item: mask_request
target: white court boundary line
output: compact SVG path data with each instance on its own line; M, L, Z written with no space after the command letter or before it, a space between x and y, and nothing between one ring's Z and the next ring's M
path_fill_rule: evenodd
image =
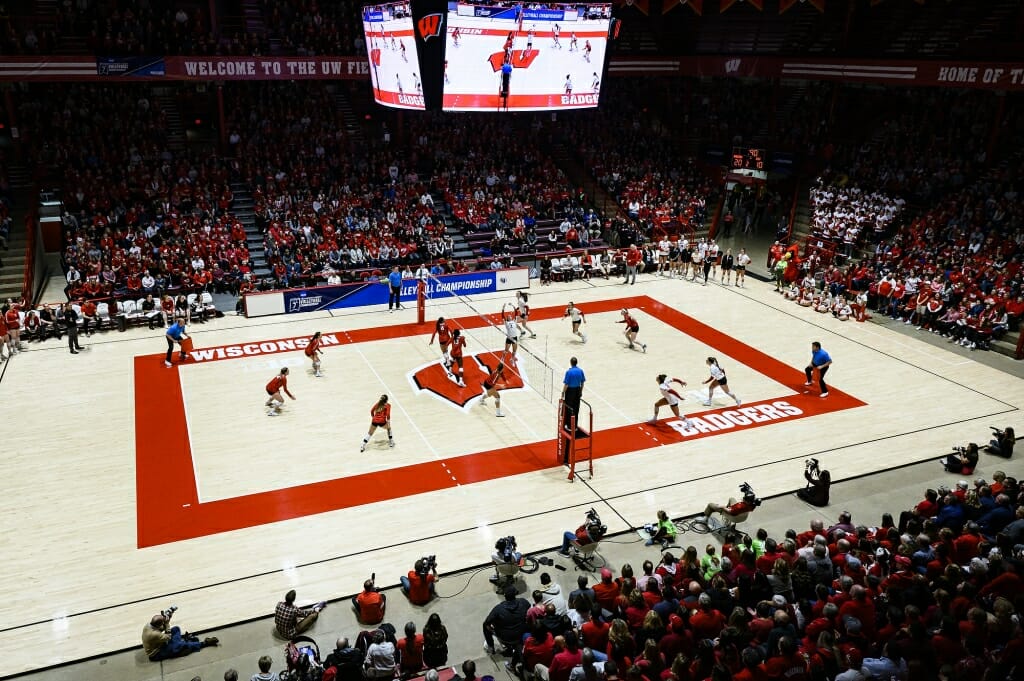
M202 490L196 460L196 453L192 439L192 430L189 416L190 412L186 396L185 385L182 376L181 370L184 366L179 366L178 373L179 388L181 393L190 457L191 461L198 504L203 504ZM182 504L183 509L191 505L189 504Z

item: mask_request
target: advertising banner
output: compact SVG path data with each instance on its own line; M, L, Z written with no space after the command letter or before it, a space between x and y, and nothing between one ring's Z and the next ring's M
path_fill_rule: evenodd
M349 284L283 291L283 311L288 314L374 305L387 305L389 295L389 287L385 279L379 282ZM426 283L426 295L428 299L448 298L459 295L468 296L529 287L529 276L526 267L493 271L483 271L460 274L443 275L430 278ZM417 279L404 279L401 291L401 302L412 304L416 299Z
M107 77L136 77L149 78L165 76L165 64L163 58L153 57L96 57L96 72L98 76Z
M368 61L365 57L166 57L166 77L181 80L307 80L364 79L369 77Z

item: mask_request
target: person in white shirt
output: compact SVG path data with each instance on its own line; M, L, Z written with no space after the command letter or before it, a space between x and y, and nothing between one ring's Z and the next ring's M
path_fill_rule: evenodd
M708 357L706 363L709 368L710 376L703 383L708 384L708 399L703 402L704 406L711 406L714 391L716 387L721 387L722 391L736 402L736 406L741 406L742 400L729 390L726 375L719 365L715 357Z
M658 276L663 276L669 271L669 261L668 257L671 244L666 234L658 243Z
M743 287L746 269L751 262L751 258L745 248L741 248L739 254L737 254L735 263L736 279L736 287Z
M654 415L647 423L653 425L657 423L658 419L658 414L662 406L668 406L673 413L678 418L681 416L678 404L683 400L682 396L671 387L672 382L676 383L683 387L687 386L686 382L676 378L669 379L666 374L659 374L656 378L662 396L654 405ZM687 417L683 416L685 427L688 430L692 428L692 423Z
M582 343L586 344L588 335L580 330L580 325L586 323L584 314L570 302L563 315L562 320L569 316L572 326L572 333L580 338Z

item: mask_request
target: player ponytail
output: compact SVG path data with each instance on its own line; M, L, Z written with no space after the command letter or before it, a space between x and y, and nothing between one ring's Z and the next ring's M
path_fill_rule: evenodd
M322 332L318 331L314 333L311 339L312 340L316 340L320 338L321 337L321 333Z
M524 302L528 302L528 293L527 293L523 291L518 291L517 294L523 301Z
M436 322L435 325L435 332L439 332L441 328L445 321L445 317L439 317Z
M668 375L664 374L659 374L656 379L659 384L664 383Z
M461 329L456 329L452 332L453 340L456 340L461 337Z
M280 374L283 375L288 375L289 373L289 369L286 367L285 367L281 369Z
M388 397L386 394L382 394L375 407L377 409L379 409L386 405L388 401Z
M709 366L718 366L717 358L713 357L708 357L706 361Z

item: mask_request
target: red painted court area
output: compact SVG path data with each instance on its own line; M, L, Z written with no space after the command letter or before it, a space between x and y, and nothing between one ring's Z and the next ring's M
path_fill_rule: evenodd
M172 542L505 477L558 466L555 439L404 466L288 488L200 503L194 474L178 367L165 369L162 353L135 357L136 456L137 472L137 539L139 548ZM594 458L614 456L644 449L858 407L866 404L831 385L827 400L803 393L803 369L792 367L645 295L587 303L584 307L587 314L615 311L624 307L639 308L664 323L739 361L777 382L792 388L798 394L744 404L741 408L711 409L694 418L695 429L683 433L677 420L669 419L655 425L633 424L597 431L594 435ZM207 349L208 361L230 361L239 357L301 350L302 337ZM363 343L429 333L430 325L406 324L335 332L338 344ZM531 309L531 320L561 318L563 306ZM483 327L487 323L476 316L448 320L458 327L471 329ZM161 437L153 438L147 424L162 423ZM245 453L239 452L240 467Z

